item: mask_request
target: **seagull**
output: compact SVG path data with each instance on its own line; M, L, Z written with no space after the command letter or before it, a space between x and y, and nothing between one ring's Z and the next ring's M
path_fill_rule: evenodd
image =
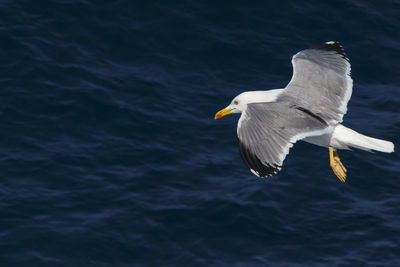
M254 91L244 92L235 97L228 106L215 114L215 120L232 113L241 113L237 128L237 133L239 141L239 150L243 160L252 173L260 177L267 177L277 174L282 168L283 162L293 144L300 140L320 146L329 148L330 167L341 182L345 182L347 171L340 159L337 150L355 148L371 152L376 151L389 153L394 152L394 143L366 136L342 125L343 117L347 110L347 104L351 96L353 82L350 76L351 65L340 42L330 41L299 52L292 57L293 75L288 85L283 89L275 89L264 91Z

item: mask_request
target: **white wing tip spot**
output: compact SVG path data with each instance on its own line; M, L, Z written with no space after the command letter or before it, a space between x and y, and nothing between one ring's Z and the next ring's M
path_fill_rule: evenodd
M258 172L252 169L250 169L253 174L259 177L260 177L260 176Z
M255 169L250 169L251 172L258 177L263 178L272 176L277 174L282 168L281 166L276 166L277 168L278 169L266 176L261 176L258 171L254 170Z
M332 44L335 44L335 42L333 41L329 41L327 42L324 43L330 45Z

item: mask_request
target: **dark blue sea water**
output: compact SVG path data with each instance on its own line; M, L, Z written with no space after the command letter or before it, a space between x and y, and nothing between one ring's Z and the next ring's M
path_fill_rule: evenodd
M398 0L378 1L189 1L126 1L55 0L51 1L1 1L0 6L0 260L0 266L400 266L400 4ZM391 154L344 151L339 153L348 171L347 183L343 184L334 176L329 166L327 149L300 142L292 149L281 172L273 178L261 179L250 173L241 160L238 150L236 132L237 115L214 121L214 114L242 91L285 87L292 75L291 56L301 50L329 40L341 41L351 61L354 90L344 124L364 134L393 141L397 151Z

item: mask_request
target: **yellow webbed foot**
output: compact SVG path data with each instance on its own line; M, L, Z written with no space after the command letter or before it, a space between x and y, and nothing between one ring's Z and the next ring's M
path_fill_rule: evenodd
M337 152L337 150L332 147L329 147L330 163L330 165L334 173L342 183L346 181L346 174L347 170L343 165L341 162Z

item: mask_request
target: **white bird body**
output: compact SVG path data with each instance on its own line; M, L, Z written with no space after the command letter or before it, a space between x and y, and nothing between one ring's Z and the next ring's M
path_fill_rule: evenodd
M346 149L355 148L371 152L373 150L388 153L394 152L394 144L391 142L367 136L359 133L339 123L333 126L330 126L326 133L322 135L310 136L300 140L316 145L324 147L333 147L337 149ZM272 90L260 91L254 91L244 92L235 98L240 99L240 103L246 103L245 109L247 108L247 104L265 102L263 103L274 102L285 89L270 89Z

